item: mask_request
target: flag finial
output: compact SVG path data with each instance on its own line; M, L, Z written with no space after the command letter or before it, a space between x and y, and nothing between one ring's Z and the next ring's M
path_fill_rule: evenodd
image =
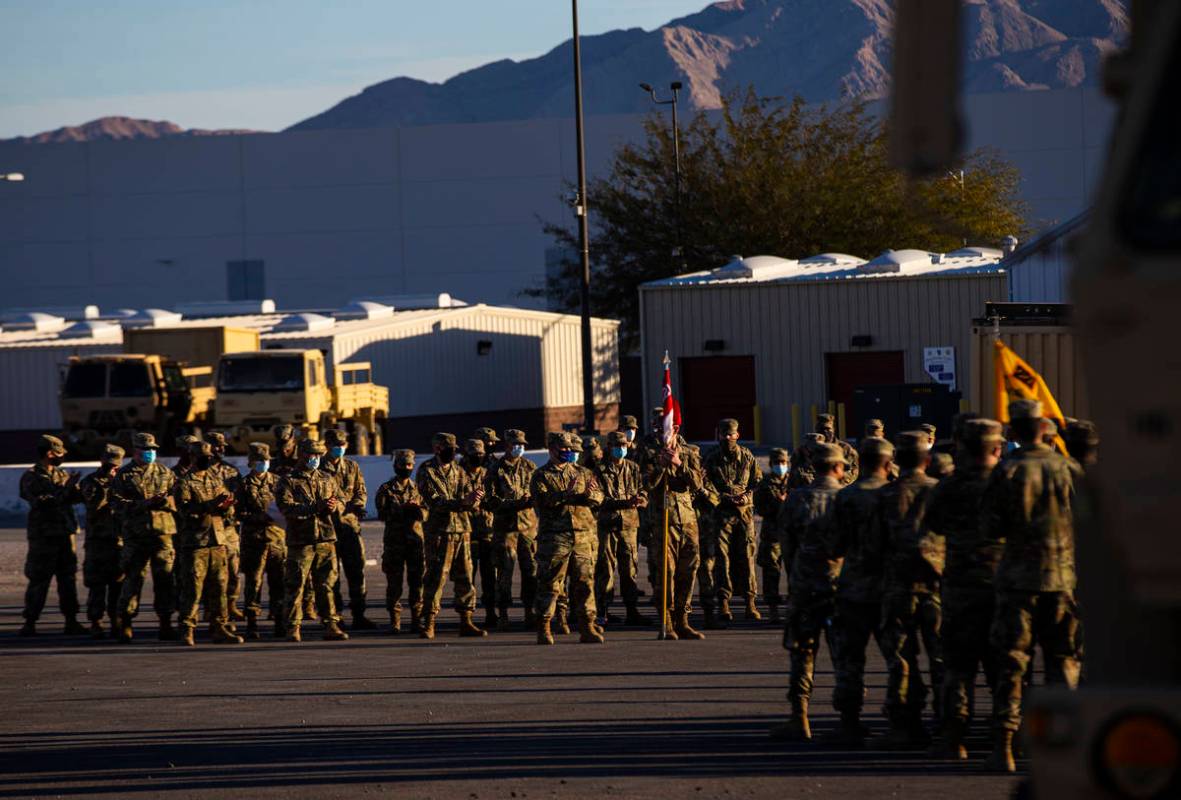
M666 349L663 356L662 363L667 368L671 363L668 351Z

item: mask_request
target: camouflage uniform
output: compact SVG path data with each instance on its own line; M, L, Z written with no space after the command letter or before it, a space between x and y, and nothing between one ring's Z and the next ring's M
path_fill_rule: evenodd
M321 459L319 470L332 479L337 487L337 495L340 505L333 517L337 537L336 546L338 561L337 578L333 585L334 603L339 611L343 608L340 581L341 572L348 581L349 607L353 620L353 628L373 628L372 624L365 617L367 594L365 575L366 556L360 521L364 516L368 499L366 485L358 462L351 458L329 456ZM330 429L325 434L326 448L347 446L347 432L337 429Z
M224 532L225 540L227 571L227 579L225 604L229 615L234 619L241 619L243 615L237 608L237 601L241 588L241 543L236 512L232 505L225 518L226 524ZM214 462L211 468L225 483L228 491L232 494L236 491L241 475L235 466L223 460L227 445L225 435L219 432L211 432L206 435L206 441L210 444L213 454ZM204 600L207 606L211 603L207 592Z
M270 513L270 508L276 504L276 496L281 478L269 469L264 472L251 471L239 481L237 492L237 515L241 521L242 551L242 567L245 578L245 604L249 635L255 628L262 608L261 600L264 577L268 588L271 610L276 619L275 636L284 636L284 613L286 546L286 533ZM270 461L269 446L253 442L250 446L250 460L257 463Z
M785 571L777 530L778 519L789 494L788 475L776 476L773 472L765 473L754 493L754 510L762 517L756 561L762 569L763 599L770 609L772 621L782 621L777 619L781 598L779 589L781 577ZM788 459L787 451L780 448L773 448L770 455L771 462L775 463L778 457L786 464Z
M535 465L525 457L511 457L506 454L486 476L485 485L486 494L485 505L493 511L493 530L497 569L497 605L501 619L507 619L507 610L512 604L512 586L514 569L519 563L521 574L521 602L525 611L526 621L531 623L535 613L537 585L536 577L537 517L532 505L530 484ZM527 445L523 431L513 429L504 432L507 446Z
M479 601L486 613L485 626L491 626L497 623L496 610L496 564L493 525L493 512L483 501L469 512L471 527L471 556L474 576L479 575L480 591ZM485 441L474 437L466 442L463 464L473 487L484 487L489 469ZM493 469L496 462L493 457Z
M291 425L278 425L273 427L272 432L276 439L276 452L272 458L270 471L281 479L295 471L299 467L298 451L298 442L295 436L295 431ZM303 619L316 619L315 594L310 573L304 590L303 599L304 606Z
M27 626L26 634L31 632L45 605L51 581L56 580L60 607L71 633L77 632L76 616L79 610L76 586L77 559L74 540L79 527L72 505L83 501L77 483L65 470L51 464L43 457L21 476L19 494L30 506L27 525L28 548L24 570L28 582L23 613ZM65 449L60 439L50 436L42 436L39 448L43 454L65 455Z
M106 613L114 626L118 620L118 601L123 581L120 565L122 550L122 541L119 522L111 497L114 478L108 470L119 466L124 456L124 449L109 444L104 452L103 467L82 479L79 487L86 509L85 555L83 565L84 585L88 588L87 615L96 636L101 635L101 621Z
M823 434L815 433L804 434L804 440L791 456L788 483L789 490L810 486L815 478L815 472L812 462L813 455L817 452L819 445L824 444Z
M621 594L627 611L628 624L641 624L637 606L639 593L636 581L638 568L637 540L639 523L638 505L647 503L647 494L643 487L638 465L633 460L603 458L594 470L597 482L605 497L598 509L597 522L599 541L598 558L595 569L595 603L600 615L605 615L614 598L615 575L618 570ZM608 446L614 448L627 448L626 435L618 431L608 435Z
M412 629L417 632L423 609L425 558L423 522L426 518L426 504L410 474L414 467L415 453L411 450L398 450L392 455L395 468L403 471L380 486L375 497L378 519L384 523L382 569L387 578L386 605L391 617L391 632L400 633L403 583L407 583L407 597L412 617Z
M703 466L706 478L718 493L719 501L701 544L701 563L699 571L700 599L708 621L717 608L725 620L730 618L729 601L734 594L746 599L748 618L760 618L754 604L756 592L753 493L762 478L752 452L735 442L733 452L720 445L710 450L705 456ZM719 435L738 431L737 420L729 419L719 422Z
M121 564L124 582L119 601L120 618L122 627L121 639L127 640L130 631L131 621L137 614L145 577L150 569L153 583L155 611L160 621L162 635L171 637L171 618L177 598L174 570L176 555L172 539L176 532L174 489L176 478L172 471L158 463L149 464L132 461L120 469L116 476L112 491L115 506L120 516L124 543ZM153 435L140 433L134 437L135 450L156 449Z

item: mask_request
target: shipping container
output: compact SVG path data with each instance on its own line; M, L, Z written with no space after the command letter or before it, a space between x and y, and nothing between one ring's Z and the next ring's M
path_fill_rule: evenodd
M144 328L125 329L123 333L124 352L149 355L159 355L194 366L215 366L221 353L258 350L260 346L259 330L250 328L225 326Z
M1068 417L1089 418L1090 409L1082 369L1082 359L1071 327L1063 325L1025 325L1001 324L998 329L990 323L982 321L972 328L970 363L971 377L970 408L994 419L997 415L995 395L994 344L997 336L1042 376L1062 411Z

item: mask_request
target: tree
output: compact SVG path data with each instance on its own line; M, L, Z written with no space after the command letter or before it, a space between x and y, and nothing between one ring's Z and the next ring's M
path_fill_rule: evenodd
M686 262L692 272L721 266L735 254L804 257L822 252L843 252L870 258L889 248L913 247L944 252L968 243L998 246L1007 235L1024 235L1026 207L1016 196L1020 177L1016 168L992 151L975 151L964 158L962 185L958 174L914 182L888 164L885 127L859 102L809 107L800 99L760 98L751 90L725 98L720 113L698 113L682 132L682 224ZM673 257L678 240L672 131L663 118L655 113L644 122L645 140L619 148L607 177L591 181L588 191L592 228L592 314L624 320L624 347L638 344L638 285L680 273L680 260ZM525 292L570 310L578 309L580 265L571 257L545 285ZM545 230L568 252L577 253L576 227L543 220Z

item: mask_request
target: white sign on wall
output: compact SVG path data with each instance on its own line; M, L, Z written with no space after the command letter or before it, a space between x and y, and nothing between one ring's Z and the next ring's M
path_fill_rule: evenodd
M936 382L947 386L950 390L954 391L956 387L955 354L955 347L925 347L923 351L923 359L924 371Z

